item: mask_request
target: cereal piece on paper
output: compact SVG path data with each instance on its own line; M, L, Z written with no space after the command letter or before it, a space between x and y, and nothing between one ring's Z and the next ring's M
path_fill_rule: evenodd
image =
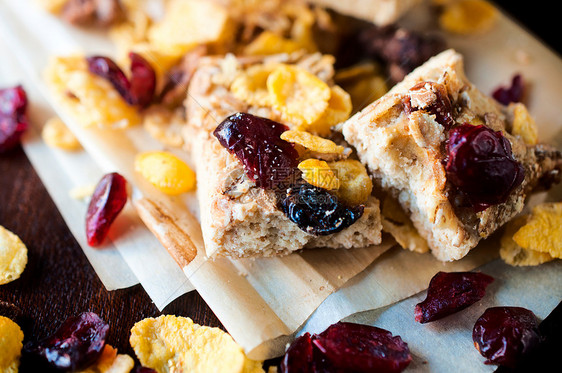
M315 159L308 159L299 163L298 167L302 172L303 179L310 184L323 189L330 190L337 190L340 186L340 181L327 162Z
M69 151L76 151L81 149L82 147L78 140L59 117L52 117L45 124L42 131L42 137L46 144L51 147Z
M23 346L23 340L24 336L22 330L15 322L8 318L0 315L0 372L7 373L14 373L18 372L21 353ZM0 245L2 244L0 235Z
M273 108L280 111L287 122L297 125L308 125L317 121L328 108L331 95L331 89L327 84L314 75L299 67L288 65L280 65L267 77L267 88L272 101Z
M327 108L317 120L313 122L299 127L322 136L327 136L331 133L331 128L337 124L342 122L348 119L352 111L353 107L350 95L339 86L334 86L330 88L330 96Z
M213 328L196 324L189 318L166 315L155 318L147 318L135 324L131 330L130 342L139 360L142 365L153 369L160 373L172 371L196 373L205 373L211 371L219 373L254 373L263 372L262 363L248 359L239 345L233 340L231 336L218 328Z
M0 226L0 285L5 284L18 279L24 270L27 263L27 248L17 235Z
M171 195L178 195L195 189L195 184L196 178L195 174L185 162L169 152L161 151L155 151L151 152L146 152L138 154L135 159L135 171L139 172L142 176L158 189L164 193Z
M324 160L336 160L347 156L345 148L328 139L313 135L309 132L296 130L285 131L281 136L281 139L303 147L308 158L318 158Z
M513 109L513 117L512 128L511 133L516 136L520 136L522 138L526 145L536 145L538 142L538 128L533 118L532 118L525 105L520 103L513 103L508 107Z
M550 254L533 250L525 249L518 245L513 239L513 235L523 226L528 222L529 216L520 216L507 223L503 234L500 241L500 256L505 263L514 266L535 266L550 261L554 259Z
M387 196L383 201L382 206L382 220L383 230L391 234L401 247L408 250L420 253L424 253L429 251L429 247L427 241L422 237L419 234L412 222L395 199Z
M497 16L497 11L494 6L484 0L459 0L446 5L439 19L440 24L442 28L450 32L466 35L477 34L483 33L490 30L495 23Z
M513 240L520 246L525 249L537 251L550 254L553 258L562 258L562 202L557 203L545 203L534 207L528 220L513 236Z
M123 354L118 354L116 349L106 343L101 355L93 365L82 371L79 373L130 373L134 366L134 360L129 355Z

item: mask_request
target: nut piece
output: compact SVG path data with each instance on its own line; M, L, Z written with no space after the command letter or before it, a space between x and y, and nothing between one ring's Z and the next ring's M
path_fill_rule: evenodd
M27 249L25 245L18 236L17 236L0 225L0 285L8 283L19 278L27 263Z
M18 371L20 357L23 346L22 342L24 336L22 331L18 325L10 319L0 315L0 372L4 372L9 373Z
M195 183L196 177L194 171L183 161L171 153L163 151L156 151L141 153L136 156L135 163L135 170L159 190L169 195L178 195L195 189Z
M78 140L59 117L52 117L45 124L42 131L42 138L48 146L69 151L75 151L81 149L81 145Z
M163 315L157 318L147 318L136 323L131 330L130 342L138 359L143 366L154 369L159 373L168 372L179 372L202 373L210 372L225 373L254 373L263 372L262 363L248 359L239 345L233 340L231 336L218 328L213 328L196 324L189 318L167 315Z
M328 190L337 190L340 186L340 181L327 162L315 159L308 159L299 163L298 167L302 172L303 179L309 183L317 187Z

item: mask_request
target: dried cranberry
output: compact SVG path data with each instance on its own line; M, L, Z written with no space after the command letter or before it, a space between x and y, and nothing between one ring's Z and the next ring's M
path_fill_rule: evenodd
M491 276L477 272L439 272L430 280L426 299L415 306L415 320L421 323L425 323L437 320L466 308L484 297L487 286L494 280Z
M516 74L512 79L511 86L507 87L500 87L495 90L492 94L495 100L504 105L508 105L510 103L521 102L523 99L525 89L524 85L523 80L520 74Z
M305 333L294 341L287 350L280 365L281 371L283 373L315 373L314 364L313 347L311 335L309 333Z
M335 369L339 369L346 372L400 372L408 366L412 359L408 346L399 336L394 336L389 331L371 326L352 323L339 322L331 326L313 339L313 343L325 356Z
M538 322L536 317L532 311L519 307L493 307L486 310L482 316L478 319L473 329L473 339L475 346L482 356L486 358L485 364L495 364L514 368L523 357L534 350L541 343L541 338L538 329Z
M213 133L221 145L238 158L243 163L247 176L255 182L258 187L267 188L274 188L294 173L298 162L298 154L292 144L280 138L281 134L289 128L280 123L264 118L245 113L238 113L228 117L217 127Z
M349 207L340 202L337 197L331 194L327 190L316 187L307 183L304 183L288 188L287 193L281 201L281 208L287 217L306 232L318 236L336 233L348 227L357 221L362 216L364 209L364 205Z
M47 364L56 369L67 371L71 371L82 370L95 362L100 356L105 345L109 325L96 314L92 312L86 312L77 316L67 319L58 329L54 334L38 342L32 342L27 344L25 348L25 352L35 359Z
M29 125L26 113L27 105L27 96L22 86L17 86L12 88L0 89L0 153L10 150L19 143L23 134L28 129Z
M118 173L111 173L105 175L98 184L93 194L87 211L86 220L86 234L89 246L99 246L106 236L112 223L126 204L128 196L128 188L126 179Z
M92 56L87 58L87 60L90 72L108 80L124 99L128 103L132 105L137 105L142 108L146 107L151 103L156 87L156 75L154 70L150 64L141 56L132 52L128 55L131 60L131 76L129 80L121 69L114 61L107 57L101 56Z
M448 180L464 195L468 198L475 211L482 211L490 206L505 202L511 192L523 182L525 176L524 169L513 157L510 143L502 134L482 125L478 126L473 126L469 124L463 124L449 131L449 138L447 146L447 155L446 170Z

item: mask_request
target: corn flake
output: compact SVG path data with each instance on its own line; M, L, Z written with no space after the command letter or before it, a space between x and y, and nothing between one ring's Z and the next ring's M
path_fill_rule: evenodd
M179 372L202 373L212 372L237 373L255 373L262 372L261 363L250 360L245 355L241 347L234 341L230 335L219 329L196 324L189 318L166 315L155 318L147 318L135 324L131 330L130 343L142 365L154 369L159 373L170 372Z
M308 159L299 163L298 167L302 172L302 176L305 181L317 187L329 190L337 190L340 186L340 181L326 161L314 159Z
M46 144L52 147L70 151L75 151L81 149L81 145L78 140L61 119L57 117L52 117L45 124L42 131L42 137Z
M562 258L562 202L558 203L545 203L534 207L527 223L520 228L513 236L513 240L520 246L525 249L537 251L550 254L553 258Z
M272 106L272 101L269 94L267 84L268 78L278 65L276 64L266 64L264 65L255 65L250 67L236 77L232 83L230 89L232 93L236 98L245 102L250 105L263 106Z
M125 354L118 354L116 349L111 346L106 344L100 356L93 365L82 371L79 373L128 373L134 368L134 360L129 356Z
M336 144L332 141L318 136L313 135L309 132L296 130L290 130L285 132L281 135L281 139L304 147L306 150L305 154L311 155L311 157L318 158L325 160L334 160L345 156L345 148Z
M9 318L0 315L0 372L5 373L18 373L19 362L23 345L23 333L19 326Z
M75 120L85 127L96 126L107 128L124 128L140 123L140 116L134 107L127 104L121 96L113 87L110 82L89 72L85 58L81 56L72 56L70 57L58 57L51 60L45 72L46 81L54 92L62 105L71 112Z
M55 14L56 14L60 13L65 5L68 1L69 0L37 0L40 6L41 6L49 12Z
M371 194L373 185L371 180L364 166L357 160L348 159L329 163L330 168L331 168L336 176L340 181L340 186L336 193L337 197L352 207L358 205L365 203Z
M0 226L0 285L8 283L19 278L27 263L27 248L17 235Z
M384 198L381 209L382 221L383 230L391 234L396 241L402 248L419 253L424 253L429 251L429 247L427 241L422 237L420 235L410 219L403 210L399 203L393 198L387 196Z
M135 159L135 170L159 190L169 195L178 195L195 189L195 184L196 178L195 174L186 163L171 153L163 151L155 151L153 152L146 152L138 154Z
M495 23L497 16L497 12L493 5L484 0L460 0L446 5L438 20L442 28L450 32L467 35L474 34L483 33L491 29Z
M512 109L513 113L512 134L516 136L520 136L527 145L536 145L538 142L538 128L534 120L531 116L524 104L518 103L513 103L509 105Z
M352 111L352 102L349 94L339 86L334 86L330 88L330 97L327 108L317 120L311 123L300 126L299 129L303 129L321 136L327 136L331 133L331 128L337 124L342 122L348 119Z
M271 31L263 31L260 35L244 48L243 54L248 55L269 55L283 53L292 53L303 49L303 46L297 42L283 37Z
M308 125L316 122L328 108L331 94L330 87L324 82L314 75L300 67L281 64L267 77L267 88L272 100L273 107L281 112L284 120L296 125Z
M533 250L524 249L513 240L513 235L523 226L527 223L529 216L521 216L514 219L507 223L503 234L500 241L500 257L508 264L514 266L534 266L553 260L550 254Z

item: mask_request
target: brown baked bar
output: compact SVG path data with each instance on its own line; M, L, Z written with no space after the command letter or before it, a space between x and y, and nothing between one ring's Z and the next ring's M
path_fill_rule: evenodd
M384 96L340 126L345 140L355 148L359 157L373 175L376 185L397 199L420 233L427 241L433 253L439 260L450 261L462 258L482 239L487 237L521 211L528 194L538 187L546 187L559 177L562 156L559 151L546 145L537 144L536 128L525 107L520 103L503 106L481 92L468 81L464 73L462 56L453 50L447 50L432 58L411 73ZM476 145L462 141L475 141L476 135L463 138L460 133L473 134L477 133L493 142L498 161L491 155L484 161L504 163L477 163L484 159L474 161L479 167L463 166L461 155L470 153ZM495 171L505 178L494 179L489 175L481 175L497 166L501 169ZM500 188L506 195L492 196L492 191L498 195ZM481 199L496 197L496 203ZM489 146L484 141L477 146Z

